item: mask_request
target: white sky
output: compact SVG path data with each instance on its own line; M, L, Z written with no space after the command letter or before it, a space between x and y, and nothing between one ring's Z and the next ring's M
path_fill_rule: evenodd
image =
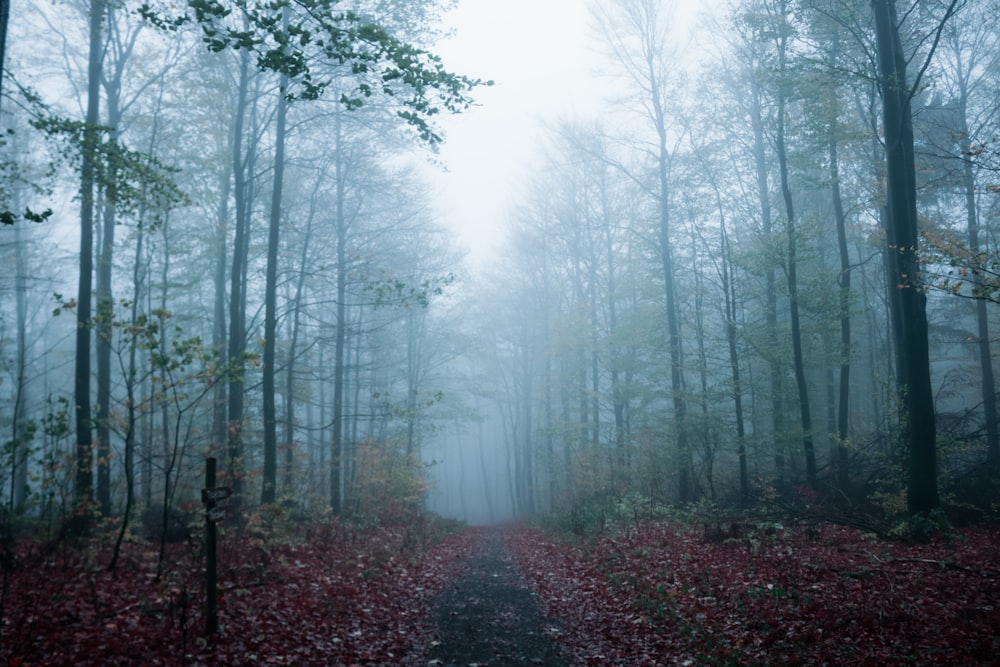
M492 87L478 89L474 95L480 106L456 117L441 120L447 137L439 155L449 172L432 174L443 221L458 234L459 244L470 249L470 261L476 264L488 258L502 237L502 222L518 180L518 172L530 166L533 142L542 119L591 111L599 104L599 92L589 85L589 62L595 61L587 46L589 20L585 0L463 0L445 21L455 34L433 47L448 69L472 77L495 81Z
M596 72L603 46L593 33L587 0L460 0L459 6L446 17L446 26L455 32L432 48L449 70L475 78L495 81L494 87L478 89L474 95L480 106L456 117L442 119L440 125L447 135L439 157L449 171L431 173L442 221L456 233L458 243L469 250L473 266L491 258L502 239L506 211L516 199L516 188L523 172L531 170L534 147L544 121L561 117L593 116L602 106L602 84ZM689 16L698 8L713 4L715 0L673 0L681 15Z

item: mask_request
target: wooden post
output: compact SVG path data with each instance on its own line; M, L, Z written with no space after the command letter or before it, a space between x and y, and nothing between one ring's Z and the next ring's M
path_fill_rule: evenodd
M218 629L217 562L217 530L216 521L206 511L206 615L205 628L206 634L215 634ZM206 489L214 489L216 482L216 460L213 456L206 459L205 485ZM208 500L206 504L209 511L215 505L214 500Z

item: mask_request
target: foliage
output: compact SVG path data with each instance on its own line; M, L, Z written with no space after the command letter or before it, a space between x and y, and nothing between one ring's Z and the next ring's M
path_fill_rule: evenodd
M143 206L163 210L190 203L173 179L178 170L147 154L130 149L118 141L110 139L98 140L92 151L96 181L103 188L114 191L114 203L120 214L136 215ZM78 169L82 154L81 149L88 140L88 128L86 122L71 120L50 113L33 119L30 123L51 141L60 160ZM97 127L99 136L106 136L111 128Z
M395 307L410 308L414 307L427 308L433 297L441 296L446 288L454 282L456 277L454 273L449 273L444 276L424 280L418 285L409 284L397 278L389 278L367 282L364 286L365 293L369 294L375 307Z
M862 531L827 525L729 527L723 540L686 525L645 521L624 533L572 543L550 540L535 530L514 526L504 529L504 543L552 622L543 629L581 664L879 664L986 664L997 652L995 599L1000 593L1000 535L983 529L957 531L953 540L918 543L880 540ZM201 541L171 545L168 572L159 582L154 575L156 554L146 541L131 535L124 554L126 566L110 573L96 565L106 559L107 541L98 538L72 546L26 541L15 545L9 576L9 617L0 659L8 664L93 665L102 664L298 664L423 665L434 636L430 602L459 574L484 534L434 522L426 549L414 550L400 520L364 530L332 520L298 522L278 504L252 516L245 527L220 524L220 630L216 636L202 634Z
M384 525L401 520L405 524L414 520L419 512L423 497L428 488L425 478L425 464L413 456L407 456L403 444L392 441L366 440L358 445L355 456L356 478L349 495L353 498L355 515L359 519Z
M635 492L613 494L609 492L580 497L567 507L548 514L539 519L539 524L546 529L565 536L572 536L584 538L594 538L604 534L624 533L637 528L642 524L651 520L657 520L676 515L676 510L662 503Z
M37 179L40 174L34 172L46 170L19 157L18 153L27 153L26 147L21 144L31 143L32 136L28 126L22 127L8 127L0 135L0 225L13 225L20 221L39 223L46 222L54 214L51 208L38 209L27 206L18 211L13 210L11 201L15 192L20 191L30 192L36 195L51 195L50 189ZM43 103L40 96L34 91L18 84L17 88L19 99L35 118L50 113L49 107ZM53 165L48 165L49 176Z
M26 541L16 546L19 568L9 573L8 616L0 652L1 664L92 665L127 664L246 664L252 660L267 664L325 665L334 664L424 664L417 659L433 638L426 605L469 551L470 534L433 532L434 544L426 553L405 549L402 530L378 528L357 536L341 523L329 522L299 525L296 532L271 534L268 540L222 523L219 536L220 629L217 636L203 635L202 550L182 544L171 545L169 559L172 567L158 584L155 575L156 555L147 542L132 537L124 548L124 566L111 573L95 565L106 561L109 542L97 540L75 548Z
M51 209L47 209L41 212L36 212L29 208L25 208L24 212L20 214L16 214L8 210L0 210L0 224L13 225L20 219L28 222L41 223L46 221L53 213Z
M892 534L920 542L928 542L935 538L950 538L953 534L951 524L941 507L936 509L925 515L921 514L913 515L905 521L897 524Z
M983 299L995 303L1000 303L1000 250L982 250L974 253L965 241L953 233L945 231L925 231L922 235L925 249L922 255L922 261L925 267L925 280L931 288L958 296L975 299Z
M245 50L255 55L258 69L285 75L298 86L299 92L287 92L288 98L317 99L347 70L356 79L355 89L341 94L339 101L349 110L361 108L371 97L378 96L397 101L402 107L395 112L397 116L416 129L421 139L434 146L442 140L429 121L443 109L455 113L466 109L473 103L466 93L484 82L445 71L439 57L401 41L369 17L357 12L340 8L338 0L279 0L263 4L244 0L187 0L187 13L170 17L147 4L141 6L138 13L159 28L174 30L185 24L194 24L200 27L202 39L210 51Z
M646 523L640 531L569 546L524 529L509 532L508 544L551 618L559 624L549 630L581 664L598 663L640 665L677 664L719 665L824 664L932 665L985 664L993 660L998 649L995 600L1000 591L999 537L995 531L962 531L959 539L921 544L880 541L861 531L827 525L788 527L760 533L754 541L740 536L719 540L707 539L701 531L673 523Z

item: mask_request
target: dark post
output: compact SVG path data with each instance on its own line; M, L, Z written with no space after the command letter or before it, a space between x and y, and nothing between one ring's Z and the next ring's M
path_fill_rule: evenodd
M215 520L206 512L206 623L205 628L206 634L215 634L218 629L217 574L217 528ZM213 456L206 459L205 485L206 489L214 489L216 482L216 460ZM205 504L214 505L214 501Z

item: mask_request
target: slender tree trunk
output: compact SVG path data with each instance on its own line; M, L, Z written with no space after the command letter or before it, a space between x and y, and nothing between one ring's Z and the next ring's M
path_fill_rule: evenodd
M219 186L220 195L216 213L215 251L216 255L213 275L214 297L212 346L221 361L227 358L227 321L226 276L227 272L229 199L231 194L233 171L233 161L227 159L219 174L220 179ZM227 421L228 385L227 377L215 383L213 403L212 445L220 447L227 443L228 435ZM231 155L235 144L233 131L231 128L225 154Z
M817 483L816 462L813 441L810 407L802 342L797 273L797 232L793 198L790 185L785 137L786 115L786 56L787 38L783 31L778 44L779 69L777 123L775 146L778 161L782 195L786 216L786 233L787 249L786 264L794 371L798 393L802 434L802 446L806 464L807 483L815 487ZM780 20L785 20L783 15Z
M406 346L407 360L407 428L406 453L407 458L411 457L416 453L415 432L417 420L417 399L419 388L419 374L420 354L417 329L418 325L417 320L419 316L414 307L409 307L406 314L406 320L407 342Z
M245 326L245 276L250 218L250 199L249 172L251 161L248 157L253 147L243 150L245 113L248 102L249 70L249 55L244 49L240 54L239 88L236 106L233 140L233 164L235 211L235 231L232 261L230 267L230 298L229 302L227 444L228 466L228 479L233 492L232 505L238 509L242 501L243 483L243 447L242 440L246 335Z
M106 180L104 184L105 202L103 209L103 230L96 275L97 285L95 296L97 302L96 333L97 389L96 438L97 470L97 504L99 512L104 516L111 515L111 456L110 439L111 363L114 308L112 288L113 258L117 219L116 210L118 172L115 161L111 160L107 166ZM121 111L119 95L123 62L116 62L114 76L105 81L108 124L111 129L109 143L116 147L120 136ZM113 10L109 8L108 15L110 22Z
M836 430L837 436L837 485L844 490L849 482L849 457L848 440L851 358L852 350L850 306L851 280L851 266L846 231L846 217L844 212L840 186L836 94L831 95L832 102L829 149L831 191L837 235L840 262L839 287L839 302L841 335L840 348L839 392L837 404Z
M610 205L608 201L608 189L605 173L602 169L601 180L602 215L607 276L606 283L608 298L608 361L611 371L611 393L614 422L614 435L616 480L619 486L624 482L626 471L626 429L625 418L627 402L626 388L622 384L618 346L616 338L618 326L616 270L615 251L613 241Z
M733 394L737 433L737 451L739 470L740 498L744 504L748 502L750 494L746 448L739 357L737 343L737 303L734 278L731 274L732 261L731 252L722 205L719 199L720 225L722 259L722 286L724 293L724 304L726 319L726 330L733 387Z
M103 60L102 25L105 15L105 0L92 0L90 8L89 34L88 96L82 151L81 176L81 199L80 260L77 305L77 317L74 398L75 405L76 447L75 496L77 514L74 523L76 532L86 532L89 522L87 516L93 497L93 465L94 461L90 387L91 379L91 332L93 271L93 232L94 224L99 112L100 83Z
M330 503L333 513L338 516L341 512L341 488L344 423L345 361L345 352L347 320L346 298L347 278L347 223L345 206L346 188L345 159L342 133L339 116L335 122L336 143L335 148L335 183L336 193L335 216L336 220L337 262L335 350L334 369L334 384L330 470Z
M129 357L125 380L126 398L125 406L126 410L124 441L124 472L126 487L126 496L121 525L117 537L112 558L108 566L109 571L115 569L120 553L120 549L129 526L130 519L135 503L135 443L139 420L136 391L138 371L137 353L140 333L133 333L133 338L129 343ZM145 230L141 222L138 229L132 275L132 289L130 315L130 322L134 331L138 328L139 318L139 307L144 279L143 261Z
M554 507L558 492L557 464L555 458L555 426L553 398L553 358L551 354L544 354L543 383L544 437L548 478L547 482L548 500L548 508L550 512ZM545 296L542 303L543 312L542 317L543 332L542 339L546 350L552 349L552 338L553 334L550 292L550 257L547 237L543 236L541 242L542 291Z
M981 387L984 411L987 451L988 458L992 464L1000 463L1000 425L998 425L998 410L995 379L993 369L988 309L986 299L976 299L976 310L979 359L982 379ZM974 174L972 160L965 158L963 162L962 176L965 198L970 253L977 257L981 251L979 216L976 179ZM957 111L962 152L965 156L971 153L971 142L969 135L965 81L960 72L959 77L963 88ZM977 281L982 280L981 276L976 275Z
M522 368L523 378L523 412L522 447L523 505L524 513L528 516L532 516L535 512L534 456L533 423L533 380L531 371L534 364L529 361L534 352L526 339L524 364Z
M483 495L486 501L489 519L492 523L496 518L496 512L494 506L493 497L490 488L490 480L485 459L485 449L483 419L477 423L477 432L478 452L480 464L480 471L483 488Z
M317 193L324 179L318 176L310 201L310 207L306 222L305 236L302 243L299 264L299 273L296 282L295 293L291 300L291 320L289 326L289 348L285 374L286 383L285 390L285 439L286 452L284 466L284 476L282 487L285 494L291 494L293 485L294 441L296 427L294 385L299 339L301 327L301 307L307 272L308 253L312 238L316 209Z
M288 102L285 95L288 84L288 77L282 74L280 82L276 124L273 189L270 214L265 289L265 324L263 362L263 399L264 457L261 504L275 503L277 487L277 426L275 384L277 372L276 362L277 314L277 268L279 252L281 212L285 158L286 123Z
M19 515L23 512L27 496L28 474L28 463L31 437L25 417L27 407L30 403L28 388L27 329L28 325L27 294L28 268L26 255L27 249L23 225L18 224L14 226L15 242L15 272L16 347L14 399L11 418L12 432L10 507L8 517L14 514Z
M769 370L776 481L783 484L785 477L785 440L783 370L781 356L777 350L777 295L775 271L769 266L765 276L765 313L767 341L776 348L766 354ZM766 156L760 84L755 77L751 82L751 100L750 104L751 122L754 138L754 155L758 201L760 206L762 234L766 243L771 244L773 235L773 225L767 160Z
M6 63L6 48L9 20L11 0L0 0L0 105L2 105L3 94L3 74Z
M708 359L705 336L704 291L703 283L704 279L699 269L700 257L698 251L698 234L691 234L691 243L692 272L694 277L695 334L697 351L701 415L701 427L699 436L703 445L704 458L703 463L706 481L711 500L715 498L714 469L716 450L715 430L711 424L708 405L709 381ZM694 212L689 210L689 214L694 220Z
M599 320L597 292L598 284L596 266L596 260L594 256L592 239L588 239L589 260L588 283L589 300L590 360L591 429L591 445L597 450L600 446L601 405L600 396L600 362L598 334L600 325Z
M691 455L687 429L687 411L682 362L682 349L673 263L670 204L670 171L671 155L667 143L667 121L659 79L655 73L651 52L647 63L654 124L658 136L657 179L660 255L663 275L671 376L671 392L674 410L674 424L676 435L678 463L678 497L681 502L689 502L695 498L691 470Z

